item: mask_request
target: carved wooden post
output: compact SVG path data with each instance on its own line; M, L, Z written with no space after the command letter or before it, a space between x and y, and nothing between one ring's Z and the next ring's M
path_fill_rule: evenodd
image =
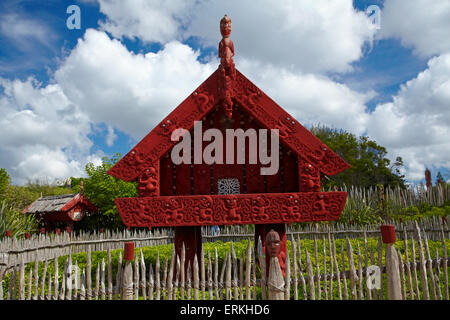
M121 300L132 300L133 292L133 269L132 262L134 258L134 242L126 242L124 246L124 255L125 265L124 270L122 276L122 287Z
M399 267L399 263L397 253L394 246L395 240L395 229L393 225L383 225L379 228L381 228L382 239L386 246L386 254L385 258L386 264L387 288L387 294L388 300L401 300L402 298L401 288Z
M283 273L281 269L280 264L278 258L280 251L280 238L277 232L271 229L266 236L266 256L270 257L269 273L267 282L269 295L269 300L284 300L284 296L285 284Z
M269 232L273 230L278 234L279 242L279 246L278 261L284 277L285 273L285 263L287 247L286 243L286 231L285 224L255 224L255 243L258 243L258 239L261 239L263 252L267 254L265 255L266 259L266 276L268 276L270 267L270 261L271 261L270 257L267 253L267 249L266 238Z

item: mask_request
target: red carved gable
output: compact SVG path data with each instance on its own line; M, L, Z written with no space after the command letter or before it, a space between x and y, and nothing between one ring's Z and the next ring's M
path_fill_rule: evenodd
M320 171L328 175L334 175L346 169L349 165L303 126L261 90L236 69L234 78L233 95L234 106L251 115L265 129L279 129L280 142L286 146L300 158L314 166ZM179 127L191 131L195 121L199 121L212 111L222 98L219 91L220 77L219 68L162 121L113 167L107 173L125 181L131 181L137 179L144 170L151 168L177 143L170 139L172 132Z

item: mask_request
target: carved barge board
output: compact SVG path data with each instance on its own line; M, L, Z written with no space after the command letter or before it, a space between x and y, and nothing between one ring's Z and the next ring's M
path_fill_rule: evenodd
M157 227L180 226L197 226L245 224L287 223L317 221L333 221L338 220L345 205L347 192L300 192L295 193L251 194L229 195L164 196L132 198L116 198L115 203L124 224L130 227Z
M256 120L262 128L279 129L280 137L280 142L284 143L289 149L322 172L328 175L334 175L348 168L348 164L291 116L236 69L235 90L235 102ZM125 181L131 181L137 178L139 174L169 151L177 143L169 139L174 129L181 128L192 130L195 121L200 120L211 111L218 101L217 84L217 70L191 94L155 128L146 136L128 153L107 172L109 174Z

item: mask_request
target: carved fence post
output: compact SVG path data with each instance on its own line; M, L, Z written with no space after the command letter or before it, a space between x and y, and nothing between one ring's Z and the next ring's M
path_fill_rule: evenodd
M269 300L284 300L284 295L285 295L284 291L285 283L284 279L279 262L278 257L272 256L270 262L268 283L267 281L268 288Z
M133 267L132 262L134 258L134 242L126 242L124 246L124 255L125 265L124 270L122 276L122 287L121 300L132 300L133 294Z
M385 258L386 264L387 290L387 296L388 300L402 300L401 285L400 279L399 264L397 253L394 246L395 240L395 229L393 225L383 225L379 228L381 229L382 239L386 246Z
M267 284L268 288L269 300L284 300L285 296L285 283L283 273L281 269L280 263L278 258L280 254L280 238L277 232L272 229L267 233L266 240L266 255L270 256L269 272Z

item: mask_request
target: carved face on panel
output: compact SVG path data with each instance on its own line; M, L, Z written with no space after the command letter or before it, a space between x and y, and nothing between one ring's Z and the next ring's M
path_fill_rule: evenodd
M232 29L232 23L230 18L226 15L221 19L220 24L220 31L223 37L229 37L231 33Z
M266 250L267 252L270 257L276 257L279 255L281 250L280 245L280 238L278 233L272 229L267 233L266 238Z

